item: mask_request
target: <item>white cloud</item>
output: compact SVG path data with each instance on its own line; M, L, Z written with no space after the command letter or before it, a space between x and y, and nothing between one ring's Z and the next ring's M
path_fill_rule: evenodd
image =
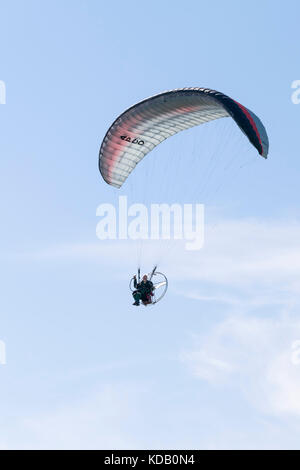
M206 381L214 383L216 382L223 381L233 372L234 368L233 364L220 359L215 356L204 349L199 349L201 350L186 351L181 354L181 360L190 366L193 373L196 377Z
M169 295L179 294L205 305L213 306L218 314L224 306L231 309L231 316L215 325L206 338L200 338L196 346L188 348L181 353L181 358L197 378L213 383L228 384L238 387L252 404L265 412L300 414L300 385L299 378L300 368L291 361L291 344L300 337L300 323L291 319L290 313L299 308L300 276L300 223L293 221L229 220L219 223L217 228L207 227L205 248L197 252L187 252L180 248L180 243L142 243L147 262L152 263L155 249L159 245L163 253L161 266L170 278L170 287L176 287ZM100 242L95 244L86 244L52 248L32 255L45 260L88 259L102 267L110 266L109 274L113 277L121 270L123 275L134 262L137 243L128 242Z
M84 397L78 399L55 408L51 408L32 415L13 419L5 426L5 433L6 437L0 444L0 448L5 449L113 449L134 448L138 446L138 441L125 431L137 420L135 408L138 392L136 387L128 386L119 384L118 386L106 385Z
M279 281L290 281L291 276L297 276L300 272L300 224L281 222L250 220L243 220L239 221L223 221L216 230L207 228L205 249L196 254L181 256L180 261L188 260L189 268L185 273L187 277L226 284L234 282L243 285L262 282L266 285Z
M233 281L243 284L263 280L266 284L300 274L300 223L292 221L283 221L248 219L242 220L224 220L215 225L206 225L205 234L205 247L199 251L189 252L184 250L184 242L164 241L98 241L94 243L79 243L48 247L33 252L20 254L19 256L41 259L76 258L80 259L91 258L97 262L119 264L121 258L122 262L129 262L140 250L150 260L161 255L163 265L168 265L172 268L177 267L173 274L187 279L204 280L227 284ZM299 292L300 286L300 281L294 278L294 286Z
M183 291L184 295L205 305L213 305L218 313L225 305L231 309L230 316L214 326L213 330L205 337L198 338L197 345L182 352L181 358L195 377L216 384L236 387L260 411L277 415L285 414L300 415L300 366L292 361L292 343L300 337L300 321L292 319L299 310L300 272L300 224L293 222L265 222L253 220L250 221L228 221L223 223L218 231L222 236L212 233L207 239L206 248L198 259L191 258L189 270L185 267L186 280L189 276L195 282Z
M91 244L81 243L49 247L32 252L18 255L18 262L38 261L44 263L68 263L75 260L79 263L88 262L101 267L101 271L107 278L107 271L112 279L122 279L140 263L143 269L150 270L159 259L159 268L164 271L170 279L170 287L180 280L180 286L176 285L176 292L190 298L206 301L215 301L238 306L246 304L253 307L274 304L287 304L297 303L300 291L300 223L290 220L270 220L244 219L219 221L217 225L206 225L204 248L199 251L189 252L184 250L184 242L164 241L97 241ZM208 285L212 286L212 291L208 290Z
M284 316L275 319L257 318L251 318L244 316L232 316L214 326L210 334L205 337L194 337L194 346L181 352L181 359L195 377L219 386L223 385L230 386L240 391L249 401L252 405L264 413L280 415L288 413L293 415L300 416L300 366L292 360L293 352L293 343L300 338L300 320L289 319Z

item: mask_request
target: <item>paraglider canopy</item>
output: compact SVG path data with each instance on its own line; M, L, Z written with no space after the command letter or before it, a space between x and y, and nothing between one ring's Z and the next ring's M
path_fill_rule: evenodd
M231 116L261 156L267 158L269 145L267 133L260 119L251 111L225 94L206 88L183 88L162 93L141 101L128 109L117 118L108 130L102 143L99 154L99 169L102 176L107 183L119 189L137 164L152 150L163 141L169 137L183 130L217 119Z

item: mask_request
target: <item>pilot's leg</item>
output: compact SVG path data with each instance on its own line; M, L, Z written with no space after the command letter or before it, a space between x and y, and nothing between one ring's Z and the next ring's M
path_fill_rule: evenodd
M135 301L133 305L139 306L141 297L141 293L138 291L134 291L132 294Z

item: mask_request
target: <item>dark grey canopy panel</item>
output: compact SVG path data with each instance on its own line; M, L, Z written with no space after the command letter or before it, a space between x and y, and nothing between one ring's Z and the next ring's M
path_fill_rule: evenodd
M232 117L254 146L263 157L267 158L269 144L266 130L258 117L251 111L229 97L214 90L202 88L185 88L166 92L159 94L138 103L127 110L118 117L106 133L99 152L99 167L101 174L106 182L111 185L120 188L137 164L155 147L169 137L183 130L223 117Z

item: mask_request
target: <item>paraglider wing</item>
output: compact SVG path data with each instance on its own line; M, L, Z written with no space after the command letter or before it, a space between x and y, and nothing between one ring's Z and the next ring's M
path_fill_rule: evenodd
M137 164L155 147L169 137L183 130L223 117L232 117L262 157L267 158L269 144L266 131L260 119L251 111L229 97L217 91L204 88L185 88L165 92L149 98L138 103L127 110L117 118L107 132L102 143L99 154L99 170L105 181L116 188L120 188Z

